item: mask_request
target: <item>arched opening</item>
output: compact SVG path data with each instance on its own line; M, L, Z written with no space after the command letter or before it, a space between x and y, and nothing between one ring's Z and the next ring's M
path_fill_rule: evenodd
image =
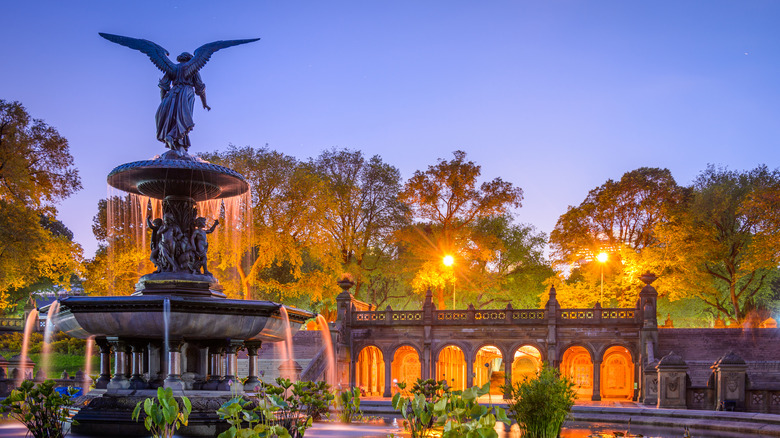
M355 384L360 390L362 395L375 396L382 396L384 393L384 378L385 372L384 359L382 353L377 347L371 346L367 346L362 349L359 354L355 366Z
M459 347L450 345L444 348L439 352L436 364L436 381L445 380L450 387L454 390L464 390L465 388L467 366L464 353Z
M538 349L532 346L525 345L519 348L515 351L512 366L511 383L513 385L526 379L535 378L537 372L541 370L542 364L542 356Z
M630 353L625 347L619 346L613 346L606 350L604 354L601 366L601 394L603 398L632 399L634 391L634 365Z
M561 370L562 374L571 378L575 385L575 389L579 399L591 399L593 391L592 383L593 381L593 364L590 353L584 347L578 346L574 346L567 349L563 356L561 363Z
M410 346L400 346L395 353L391 365L391 376L393 384L391 390L393 394L399 391L397 384L402 382L406 383L407 393L413 385L421 376L421 365L417 350Z
M474 384L480 386L484 385L485 383L490 382L490 394L502 395L501 387L505 381L505 373L503 367L503 358L500 350L494 346L488 345L479 349L475 357L474 366L474 373L475 375Z

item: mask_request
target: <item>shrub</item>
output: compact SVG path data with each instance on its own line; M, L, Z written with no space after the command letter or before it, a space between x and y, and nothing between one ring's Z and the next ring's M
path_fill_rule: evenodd
M344 423L350 423L354 420L358 420L362 417L362 413L360 409L360 394L359 389L356 387L351 390L347 390L339 393L336 403L339 410L339 420Z
M144 423L147 430L152 433L154 438L172 438L176 430L181 426L186 426L188 423L188 418L191 411L191 403L187 397L181 396L183 407L180 407L174 396L171 388L164 388L160 387L157 391L157 399L148 398L142 402L138 402L132 414L132 420L139 421L142 405L145 416Z
M6 414L24 424L32 436L36 438L60 438L64 436L63 432L64 424L68 419L68 406L72 397L56 392L54 380L48 380L36 386L32 381L25 380L18 389L12 391L10 395L1 403L0 412Z
M511 388L512 400L508 404L508 409L518 423L526 438L556 438L559 434L563 424L571 409L576 398L573 382L567 377L561 375L559 371L545 364L537 374L536 378L523 380L514 384Z

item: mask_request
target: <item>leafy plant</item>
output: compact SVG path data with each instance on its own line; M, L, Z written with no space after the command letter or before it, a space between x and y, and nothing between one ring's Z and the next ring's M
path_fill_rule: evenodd
M446 403L446 399L439 397L437 393L431 393L431 398L427 398L421 389L419 385L415 384L413 388L411 397L402 397L402 393L406 388L406 382L401 382L397 384L401 391L395 394L392 400L392 405L394 409L398 410L406 421L406 424L412 438L422 438L431 436L434 425L434 405L443 401ZM418 383L423 382L418 379Z
M144 423L147 430L156 438L172 438L176 430L181 426L186 426L188 423L188 418L191 411L191 404L188 398L184 396L181 397L183 408L180 408L179 404L173 395L172 389L159 387L157 391L157 399L148 398L142 402L138 402L132 414L132 419L138 422L142 406L145 414Z
M18 389L13 390L9 396L0 403L0 413L6 414L27 426L29 434L36 438L59 438L64 436L64 424L68 419L68 408L71 398L69 394L61 394L55 391L55 384L54 380L48 380L36 386L31 380L25 380Z
M563 424L573 405L576 397L572 380L566 376L562 376L558 370L545 364L537 373L536 378L516 382L511 388L512 400L508 404L508 409L512 414L527 438L556 438L559 434Z
M341 391L336 401L337 407L339 410L339 420L344 423L350 423L354 420L358 420L362 417L362 413L360 409L360 394L359 389L356 387L351 390Z
M267 437L291 438L289 431L284 427L274 422L275 414L280 408L271 402L268 396L261 397L256 404L240 396L235 396L216 410L221 420L225 420L232 426L220 434L217 438L244 438Z

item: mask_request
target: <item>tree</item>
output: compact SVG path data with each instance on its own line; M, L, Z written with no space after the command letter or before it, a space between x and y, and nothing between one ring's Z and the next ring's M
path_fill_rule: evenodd
M81 188L78 172L73 166L73 158L70 154L67 141L57 131L40 120L32 119L20 103L0 100L0 309L9 305L9 293L29 286L36 283L48 281L69 288L71 277L79 268L81 249L72 239L72 234L63 231L67 228L56 220L56 204Z
M674 215L670 222L659 228L664 247L677 268L671 273L679 288L695 295L718 312L722 312L739 322L745 321L749 311L772 294L771 283L778 275L777 267L780 262L780 255L775 245L780 239L780 230L776 221L780 180L780 171L761 166L751 170L740 172L710 166L693 181L693 198Z
M641 287L637 277L647 270L652 270L660 274L666 265L663 260L656 257L647 257L647 249L657 247L659 243L655 227L667 220L674 208L684 202L690 194L690 190L678 185L668 169L650 168L643 167L624 174L619 181L608 180L602 185L590 191L584 201L577 207L570 207L559 219L550 236L551 251L555 262L573 274L558 283L558 298L560 302L575 306L591 305L599 300L599 293L593 291L599 287L601 269L604 269L606 281L605 296L616 299L622 305L632 305ZM601 252L609 253L608 261L603 267L594 257Z
M312 301L338 293L333 280L337 274L338 262L329 251L330 246L329 237L319 225L326 209L321 180L311 169L294 158L266 148L236 147L231 145L227 151L204 154L203 159L229 167L244 175L250 185L251 224L252 236L247 248L238 248L226 239L214 243L210 249L212 270L221 281L232 276L237 277L241 288L233 293L248 299L264 298L278 300L305 296Z
M478 221L484 218L509 214L511 209L521 207L522 190L499 178L477 185L482 168L471 161L466 161L466 152L456 150L452 161L440 159L438 164L428 167L427 172L416 171L404 187L399 199L409 205L416 224L401 231L399 237L405 244L406 256L415 272L417 290L433 287L438 288L438 306L444 307L443 284L447 283L448 275L452 280L454 271L446 271L442 266L442 257L446 254L454 255L463 260L471 253L480 251L474 228Z
M332 149L321 153L316 159L310 160L310 165L324 183L323 197L327 200L322 225L335 245L334 252L338 253L344 271L354 271L356 282L355 294L360 292L364 275L371 271L375 271L393 255L391 240L393 232L405 224L407 213L407 206L400 202L401 178L398 169L383 162L377 154L366 161L361 151L339 150Z

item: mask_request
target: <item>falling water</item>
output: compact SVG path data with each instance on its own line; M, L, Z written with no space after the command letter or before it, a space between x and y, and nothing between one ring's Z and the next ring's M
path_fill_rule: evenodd
M41 362L41 366L40 370L42 370L46 378L51 378L50 360L51 352L51 346L52 336L56 328L53 322L53 317L59 309L60 305L59 301L53 301L48 310L44 334Z
M29 338L38 320L38 313L37 309L33 309L28 316L25 324L23 340L20 363L20 367L18 370L18 376L14 387L19 387L26 376L24 374L27 364L27 358L29 346Z
M164 334L163 357L166 362L168 361L169 353L169 336L170 314L170 299L167 297L165 297L163 303L163 314Z
M89 391L91 383L91 376L92 360L94 340L94 336L89 336L86 341L85 352L85 366L84 379L82 383L83 390L83 394L85 394Z
M283 364L290 365L294 359L294 356L292 340L291 330L288 313L285 307L281 305L280 311L284 325L284 334L285 338L283 343L284 347L282 350L282 356ZM289 375L286 375L285 378L292 379L293 376Z
M336 384L336 373L335 354L332 343L332 339L329 325L322 315L318 314L316 318L322 338L324 343L327 360L326 378L326 382L332 386Z

